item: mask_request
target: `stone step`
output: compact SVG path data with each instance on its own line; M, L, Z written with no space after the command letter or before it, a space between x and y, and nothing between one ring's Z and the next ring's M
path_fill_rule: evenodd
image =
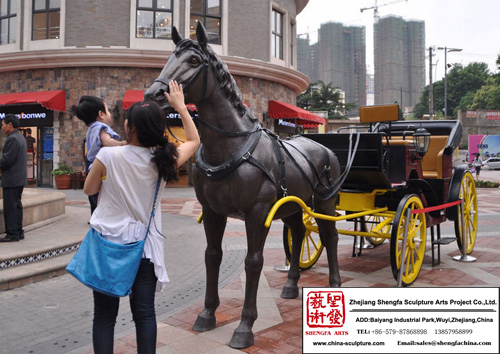
M67 213L35 224L30 225L25 228L25 239L18 242L4 243L0 244L0 291L10 289L66 273L64 269L73 255L89 228L88 222L89 214L88 206L66 206Z
M22 195L23 213L23 227L24 227L65 214L65 206L66 198L65 194L61 192L42 190L34 188L25 188ZM0 201L0 234L4 234L5 230L3 212L3 201Z

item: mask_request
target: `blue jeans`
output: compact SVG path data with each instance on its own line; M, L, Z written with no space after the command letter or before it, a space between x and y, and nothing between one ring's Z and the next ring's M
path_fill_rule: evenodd
M154 273L154 265L147 259L142 259L132 290L130 297L130 304L134 322L135 322L138 353L142 354L155 353L156 349L157 327L154 304L155 293L157 278ZM118 312L120 299L115 297L111 297L98 292L94 291L94 309L93 332L93 345L95 354L113 354L114 333L114 329Z

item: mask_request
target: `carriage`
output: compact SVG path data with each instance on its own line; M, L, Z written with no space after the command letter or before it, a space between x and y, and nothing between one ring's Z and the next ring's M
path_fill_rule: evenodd
M360 120L364 131L357 134L339 132L331 134L303 134L308 138L318 142L335 152L346 175L340 190L336 216L331 217L317 214L294 197L281 198L271 210L266 226L270 224L273 215L284 203L293 202L300 204L304 210L303 222L306 228L306 234L301 248L300 269L308 269L315 264L323 249L316 222L318 218L336 221L347 221L348 228L342 228L337 224L338 234L353 236L353 256L359 256L367 239L369 248L379 246L388 238L390 242L390 259L393 277L405 286L412 284L419 274L426 250L427 228L431 230L432 266L440 263L440 245L456 241L460 250L470 255L475 245L478 224L477 199L474 180L466 165L453 166L453 156L462 136L461 122L454 120L422 121L398 121L398 105L383 105L360 108ZM441 237L440 224L448 220L454 221L456 237ZM285 252L289 261L292 243L290 231L285 225L283 235ZM357 142L357 148L349 162L349 146L353 147L353 141Z

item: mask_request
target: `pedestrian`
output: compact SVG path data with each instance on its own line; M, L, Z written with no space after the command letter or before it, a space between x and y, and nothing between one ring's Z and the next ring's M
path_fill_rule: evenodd
M0 161L1 179L1 183L3 190L3 209L6 237L0 240L0 242L14 242L24 239L23 220L23 208L21 198L24 187L27 183L27 146L25 138L18 130L19 124L19 119L13 114L6 114L1 124L2 130L7 136Z
M198 133L184 102L182 85L170 81L170 94L164 93L171 105L180 115L184 127L186 139L184 143L177 147L169 142L165 134L166 124L166 117L164 112L156 102L146 101L136 103L128 109L124 123L127 145L118 147L103 147L98 153L84 185L84 192L90 196L99 192L99 202L90 220L91 226L108 240L120 243L128 243L143 239L151 213L158 177L162 180L158 194L161 198L165 183L177 180L177 167L183 164L193 155L200 143ZM130 305L136 329L137 353L155 353L157 330L154 301L155 291L161 291L168 281L164 260L164 237L161 233L161 203L157 202L155 209L156 216L153 220L145 244L143 256L130 296ZM93 347L95 353L113 353L114 331L120 299L94 291Z
M82 96L79 101L76 111L76 116L88 126L88 130L86 136L86 147L87 153L86 157L89 162L88 167L85 172L87 176L98 151L104 146L121 146L126 144L126 141L120 141L120 136L111 129L112 117L104 100L98 97L92 96ZM98 193L88 196L91 209L91 216L97 205L98 197Z
M473 162L473 167L475 168L476 178L478 178L480 174L481 168L483 163L481 158L480 154L477 154L474 159Z

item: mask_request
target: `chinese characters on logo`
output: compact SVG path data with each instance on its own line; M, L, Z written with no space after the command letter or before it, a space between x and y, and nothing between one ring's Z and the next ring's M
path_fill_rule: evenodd
M314 291L308 293L306 305L307 309L307 325L312 328L317 327L325 327L329 328L336 327L343 327L345 320L345 303L342 291Z

